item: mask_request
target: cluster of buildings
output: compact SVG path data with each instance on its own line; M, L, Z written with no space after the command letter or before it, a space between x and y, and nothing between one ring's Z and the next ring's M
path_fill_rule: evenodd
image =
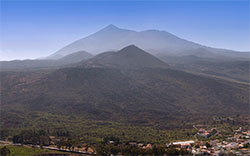
M167 143L165 147L170 147L172 146L179 149L184 149L188 151L194 155L212 155L216 156L221 155L250 155L250 130L244 130L240 128L236 130L231 134L224 136L226 138L216 139L212 139L208 137L210 137L218 133L220 133L215 129L206 130L201 128L202 129L198 129L197 135L204 137L206 141L199 141L198 139L194 140L183 141ZM132 142L130 142L126 144L128 144L132 146L136 146L141 148L144 149L152 149L153 144L147 144Z
M250 130L244 130L240 128L236 130L231 134L227 136L226 135L224 139L212 139L208 137L210 137L218 133L220 133L215 129L206 130L204 129L198 129L198 130L197 134L208 139L204 139L208 141L199 141L198 139L194 140L183 141L167 143L165 147L169 147L172 146L179 149L184 149L188 151L194 155L212 155L216 156L221 155L250 155ZM148 144L133 142L127 142L126 144L131 146L135 146L144 149L152 149L153 145L148 143ZM109 141L110 144L114 144L114 141Z
M191 149L192 154L197 155L201 155L199 154L205 155L203 154L216 155L224 155L222 154L231 155L229 154L236 155L249 155L250 153L250 149L247 144L249 144L250 143L248 139L248 141L243 143L231 142L215 140L216 141L212 141L204 143L202 142L198 143L194 146Z
M198 135L202 137L207 138L212 136L216 134L217 132L217 130L213 128L214 129L208 130L206 130L202 128L198 130L200 131L197 132L197 136Z
M174 142L170 144L167 144L167 146L174 145L179 147L180 148L184 148L191 152L192 154L197 155L216 155L214 156L226 154L227 155L250 155L250 130L244 131L240 128L234 132L234 134L227 136L225 139L221 140L218 139L209 141L194 141L192 140L190 141ZM204 135L207 136L209 135Z

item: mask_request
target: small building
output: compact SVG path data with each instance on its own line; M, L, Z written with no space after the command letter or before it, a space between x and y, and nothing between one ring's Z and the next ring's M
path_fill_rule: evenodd
M200 136L207 138L212 136L216 134L217 132L217 130L216 129L212 129L208 131L204 130L200 130L197 134Z
M181 148L186 148L191 147L191 145L195 143L193 140L189 140L191 141L183 141L177 142L173 142L172 145L179 146L183 147Z
M129 145L134 146L138 145L137 144L136 142L129 142Z
M142 143L138 143L137 147L138 146L139 147L143 147L145 145Z
M152 145L151 144L147 144L146 146L146 150L148 147L148 149L152 149Z
M114 144L116 142L112 141L109 141L110 144Z

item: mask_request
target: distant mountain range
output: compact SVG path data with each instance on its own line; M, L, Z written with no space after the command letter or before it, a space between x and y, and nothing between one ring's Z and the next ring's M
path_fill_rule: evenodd
M151 68L152 67L164 67L165 69L166 64L163 65L163 62L169 64L170 68L174 68L179 70L188 71L205 74L213 76L218 76L222 78L227 78L247 82L249 82L250 62L249 57L241 57L243 53L235 52L235 54L240 54L233 58L233 53L227 52L228 56L223 56L223 54L215 54L205 49L201 48L195 50L189 51L184 51L181 53L175 55L165 54L151 54L140 49L133 45L134 46L123 47L118 51L114 51L104 52L95 56L87 52L83 51L78 51L65 56L58 54L54 54L46 58L33 60L24 60L4 61L0 61L0 71L21 71L25 70L56 69L64 67L82 66L87 67L101 67L124 68L135 68L148 67L149 64Z
M93 34L81 39L74 42L64 47L56 52L51 56L56 56L60 55L64 56L73 53L77 51L86 51L93 54L98 54L107 51L117 51L126 46L131 45L135 45L142 49L151 53L151 54L164 55L196 55L204 57L233 57L244 58L249 57L249 52L238 52L230 50L213 48L202 45L189 41L180 38L172 34L165 31L153 30L140 31L140 32L124 29L119 28L113 25L110 25Z

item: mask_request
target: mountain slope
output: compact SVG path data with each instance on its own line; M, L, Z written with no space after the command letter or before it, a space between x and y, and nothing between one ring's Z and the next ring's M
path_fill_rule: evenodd
M168 127L178 121L185 121L194 118L203 120L214 115L219 116L227 116L239 114L248 114L249 110L249 100L248 85L239 84L195 75L180 71L169 69L154 69L150 68L146 69L127 70L123 70L111 68L65 68L50 72L36 73L32 72L20 73L15 72L11 73L7 72L1 72L1 106L2 110L7 111L46 112L57 114L73 114L77 116L83 116L89 119L93 119L115 121L122 121L128 123L151 125L157 123L163 127Z
M142 68L164 68L168 67L168 65L162 61L148 53L137 47L133 45L128 46L122 49L117 52L107 52L100 54L89 60L85 62L84 61L84 66L87 67L105 67L133 69Z
M87 52L83 51L80 51L73 53L65 56L59 59L60 62L63 62L69 64L75 63L85 60L87 60L93 57L93 55Z
M215 58L203 57L199 57L195 55L189 55L185 56L178 56L180 57L172 56L158 56L158 59L159 58L168 64L173 68L179 69L180 70L184 70L194 72L202 73L211 75L220 76L227 78L238 80L245 82L249 82L250 65L250 61L248 60L244 60Z
M244 58L249 57L249 52L237 52L229 50L222 49L218 49L204 46L196 43L185 40L178 37L165 31L154 30L140 31L140 32L129 30L119 28L113 25L110 25L93 34L82 39L76 41L68 45L57 51L54 55L66 55L76 51L84 50L94 54L97 54L106 51L116 51L122 48L132 44L137 46L153 54L161 53L166 54L172 54L186 53L186 51L189 56L192 51L196 53L203 49L209 53L213 55Z
M48 59L30 60L23 60L5 61L0 61L0 71L7 71L20 70L24 70L37 69L46 68L59 67L76 63L83 61L85 61L93 57L93 55L92 55L87 52L83 51L79 51L56 59Z

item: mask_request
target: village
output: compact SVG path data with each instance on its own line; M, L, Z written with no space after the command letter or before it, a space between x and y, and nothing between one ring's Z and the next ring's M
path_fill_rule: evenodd
M195 139L191 140L183 140L171 142L166 143L165 145L161 145L153 143L144 143L133 141L128 142L124 143L119 142L119 138L113 137L106 137L101 145L92 145L84 144L77 146L72 145L68 142L60 142L60 139L54 136L49 136L50 143L46 145L24 144L15 142L1 141L1 143L6 145L11 144L15 146L24 146L34 148L40 148L58 151L89 155L94 155L99 154L104 155L119 154L123 155L125 151L126 152L131 153L132 150L135 155L153 154L162 155L166 154L169 155L175 154L188 155L221 155L225 154L240 155L250 155L250 130L240 127L231 134L229 134L222 139L212 139L212 137L217 135L221 135L219 131L214 128L210 129L198 128L194 126L197 130L197 132L195 135Z
M223 140L215 139L217 140L203 141L194 141L192 140L190 141L174 142L170 144L166 144L168 145L166 146L175 145L179 146L179 148L184 148L194 155L221 155L225 154L242 155L249 155L250 153L250 130L244 131L241 127L237 130L236 130L234 134L230 135ZM216 134L217 131L215 129L207 130L209 131L202 129L201 128L197 134L205 138L208 138Z
M173 147L179 150L183 149L188 151L190 154L195 155L216 155L214 156L226 154L239 155L250 155L250 130L244 130L240 126L240 128L234 131L234 134L232 134L225 138L225 140L219 140L219 139L207 141L199 141L198 139L194 140L182 141L167 143L166 142L166 147ZM197 132L197 135L202 136L200 137L208 138L216 134L217 130L216 129L206 130L202 128ZM137 146L143 149L151 149L153 148L153 144L145 144L141 143L131 142L130 145ZM112 143L114 142L109 142Z

